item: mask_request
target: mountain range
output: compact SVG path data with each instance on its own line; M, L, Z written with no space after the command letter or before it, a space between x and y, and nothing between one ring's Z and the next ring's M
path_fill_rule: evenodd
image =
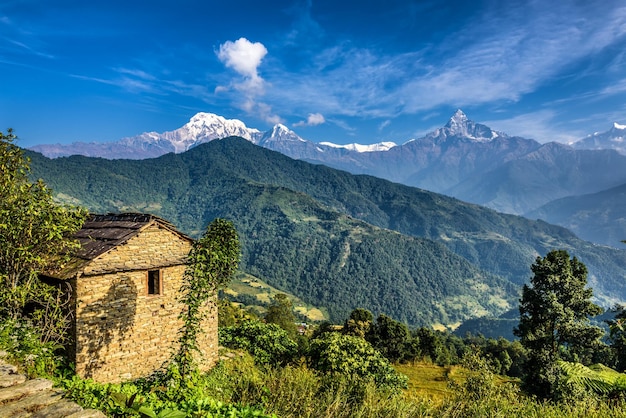
M440 194L365 175L355 175L321 165L293 159L238 137L229 137L199 145L183 153L170 153L157 158L141 160L111 160L78 156L51 159L30 151L32 177L43 179L55 192L55 198L64 202L83 205L93 212L150 212L170 220L184 232L197 236L214 217L231 218L239 232L242 245L242 269L275 287L294 294L310 304L324 308L332 320L342 322L355 307L363 307L375 313L384 313L411 325L444 325L452 328L467 319L500 314L516 306L520 287L531 276L530 267L536 257L556 248L567 250L586 264L590 271L589 282L598 301L607 307L626 300L626 251L597 245L581 240L567 229L544 222L506 214Z
M266 133L247 127L243 122L208 113L198 113L186 124L177 130L161 133L151 132L109 143L76 143L65 145L40 145L31 148L51 158L76 154L112 159L119 158L152 158L171 152L180 153L207 142L230 136L242 137L252 143L284 154L290 157L347 171L354 174L366 174L444 194L492 208L501 212L540 218L570 228L581 237L604 245L621 246L620 239L626 238L626 213L617 208L610 192L626 184L626 126L615 123L608 132L594 134L568 145L554 142L540 143L534 140L505 134L471 120L458 109L444 126L418 139L409 140L400 145L390 142L368 145L337 145L330 142L317 143L305 140L283 125L276 125ZM569 204L583 203L576 197L594 195L594 206L581 208L552 204L556 200L569 199ZM581 212L595 223L581 222ZM611 230L611 235L597 232Z

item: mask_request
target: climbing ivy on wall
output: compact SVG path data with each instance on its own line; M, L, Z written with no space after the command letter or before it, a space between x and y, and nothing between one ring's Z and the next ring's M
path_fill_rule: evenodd
M218 218L209 224L203 236L193 244L188 257L188 265L183 278L183 284L181 288L182 301L188 308L182 312L180 317L183 321L179 339L180 348L174 359L173 365L177 366L182 377L191 372L195 366L194 353L198 353L197 339L201 329L201 324L206 314L205 307L210 298L215 297L217 289L227 285L236 271L240 260L240 247L238 235L231 221Z

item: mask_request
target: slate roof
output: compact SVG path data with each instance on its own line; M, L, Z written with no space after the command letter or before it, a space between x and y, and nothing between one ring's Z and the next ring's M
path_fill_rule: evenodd
M193 241L193 239L178 231L170 222L151 214L131 213L114 214L110 213L105 215L93 214L89 215L83 226L74 236L81 245L81 249L77 251L72 260L60 271L50 275L57 278L67 279L95 258L124 243L141 232L145 227L155 222L186 240Z

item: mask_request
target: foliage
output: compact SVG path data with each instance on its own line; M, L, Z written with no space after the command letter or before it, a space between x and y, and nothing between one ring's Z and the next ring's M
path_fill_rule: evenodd
M413 357L410 352L411 336L408 327L404 324L394 320L386 315L380 315L365 338L385 357L391 362L397 362L408 357Z
M420 404L414 404L406 401L402 395L377 386L374 382L338 374L322 374L303 365L291 365L277 368L264 366L261 370L244 356L221 363L209 373L207 391L216 395L222 402L262 406L265 410L283 418L382 417L388 418L418 416L417 412L426 409Z
M297 353L297 344L291 339L286 331L276 324L268 324L257 321L249 320L234 326L219 329L219 340L220 344L226 347L236 349L243 349L249 351L254 357L257 364L264 365L275 365L286 364L293 360Z
M575 363L563 361L559 361L558 366L563 371L564 377L564 383L574 386L581 386L585 391L594 393L598 395L614 398L618 395L626 393L626 374L618 372L603 365L599 364L585 366L580 363Z
M136 413L145 418L185 418L187 414L181 411L168 408L161 410L157 415L152 409L148 407L137 397L137 393L130 395L118 392L113 392L109 395L113 401L122 407L124 413Z
M237 233L232 223L222 219L215 219L208 227L203 237L194 242L188 256L188 265L183 278L183 285L181 286L182 300L187 309L180 314L183 322L179 340L180 348L173 360L173 367L177 368L182 380L190 373L194 366L194 353L200 353L197 344L197 336L202 331L201 326L206 313L204 309L208 301L216 297L217 288L226 285L236 271L240 257L240 249Z
M326 373L353 376L366 380L371 380L379 386L387 387L393 390L406 387L406 377L396 372L387 360L365 340L358 337L336 333L327 333L311 342L307 360L312 368Z
M221 327L233 326L238 324L246 320L254 319L254 316L250 313L242 309L242 308L227 300L222 299L218 299L218 327L223 328Z
M559 359L584 359L591 348L597 345L602 333L600 328L589 325L589 316L601 313L601 308L591 302L592 290L587 287L587 268L575 257L571 258L565 250L550 251L544 258L539 257L531 268L534 274L531 280L531 286L525 285L520 303L520 322L514 333L520 337L521 344L528 350L528 365L525 370L524 385L529 392L544 397L551 397L555 395L554 391L562 374L557 364Z
M81 208L58 204L53 201L52 193L41 180L31 183L28 178L30 167L28 159L24 157L22 150L12 142L17 138L10 129L7 134L0 132L0 318L31 320L41 331L40 335L43 342L64 343L68 324L64 306L68 301L62 289L50 286L39 280L39 274L60 269L78 247L78 243L71 238L74 232L81 228L87 213Z
M459 344L463 346L461 340L447 333L436 331L430 328L424 327L420 327L412 333L413 339L411 346L414 357L406 360L419 360L431 362L441 366L445 365L456 364L459 356L462 349L456 349Z
M182 411L189 417L244 418L258 417L305 418L360 418L369 417L402 418L425 417L441 418L464 417L535 417L550 418L573 417L604 418L623 417L625 404L618 400L608 402L590 398L582 402L559 403L540 402L516 390L515 383L496 380L489 382L486 378L491 371L479 357L463 363L472 368L464 374L470 379L464 380L463 374L455 375L454 380L458 382L445 391L449 395L441 402L400 394L394 394L376 387L373 383L320 374L303 366L293 366L259 369L249 357L244 356L221 362L210 372L188 383L197 388L195 397L188 397L176 403L168 401L164 393L165 388L145 386L135 383L105 385L76 378L65 381L64 386L70 399L76 400L85 407L101 409L109 416L124 416L124 408L110 396L115 393L121 393L126 401L135 395L134 401L158 414L167 409ZM432 378L448 380L442 367L442 373Z
M468 371L466 378L461 384L452 381L451 385L455 390L454 400L462 410L469 407L475 408L477 403L488 403L492 399L510 390L511 386L498 385L495 381L495 376L489 364L477 349L469 352L463 357L462 364L464 368ZM468 415L466 410L460 415Z
M623 306L616 306L617 313L614 319L607 321L609 328L609 339L611 346L615 353L617 362L616 367L620 370L626 370L626 311Z
M31 377L48 377L54 374L58 365L62 359L58 353L61 346L52 341L43 341L40 328L36 326L30 321L22 319L17 320L6 318L0 324L0 348L8 353L11 361L21 365L27 375Z
M247 406L239 406L223 402L207 395L207 375L186 382L189 389L183 394L172 395L172 391L161 387L147 386L140 384L143 382L129 382L118 384L104 384L75 377L61 381L62 386L65 390L65 396L86 408L102 410L107 416L124 417L136 416L160 418L199 417L226 418L277 418L272 414L265 414L260 409ZM175 401L171 401L175 397L179 398Z
M295 339L296 337L297 330L295 322L296 318L293 312L293 305L289 298L284 293L279 293L274 296L272 304L268 308L265 318L265 322L276 324L286 331L290 338Z
M468 336L462 340L466 345L480 350L483 356L489 364L494 373L514 377L521 377L523 373L523 367L527 361L527 355L526 351L519 341L509 341L503 338L493 339L480 336Z
M343 327L342 332L347 335L351 335L364 338L368 335L373 325L373 315L369 310L361 308L355 308L350 314Z

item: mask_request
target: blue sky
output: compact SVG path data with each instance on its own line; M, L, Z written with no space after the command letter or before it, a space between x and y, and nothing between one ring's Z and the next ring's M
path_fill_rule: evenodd
M167 1L1 0L0 5L0 130L14 128L24 148L39 143L86 141L111 141L149 131L162 132L180 127L200 110L244 121L250 127L266 130L279 121L308 140L366 144L383 141L405 142L443 125L457 108L462 108L469 118L510 134L534 138L541 142L574 140L596 131L607 131L615 121L626 125L626 4L623 0L455 1L420 1L398 0L369 1L289 0Z

